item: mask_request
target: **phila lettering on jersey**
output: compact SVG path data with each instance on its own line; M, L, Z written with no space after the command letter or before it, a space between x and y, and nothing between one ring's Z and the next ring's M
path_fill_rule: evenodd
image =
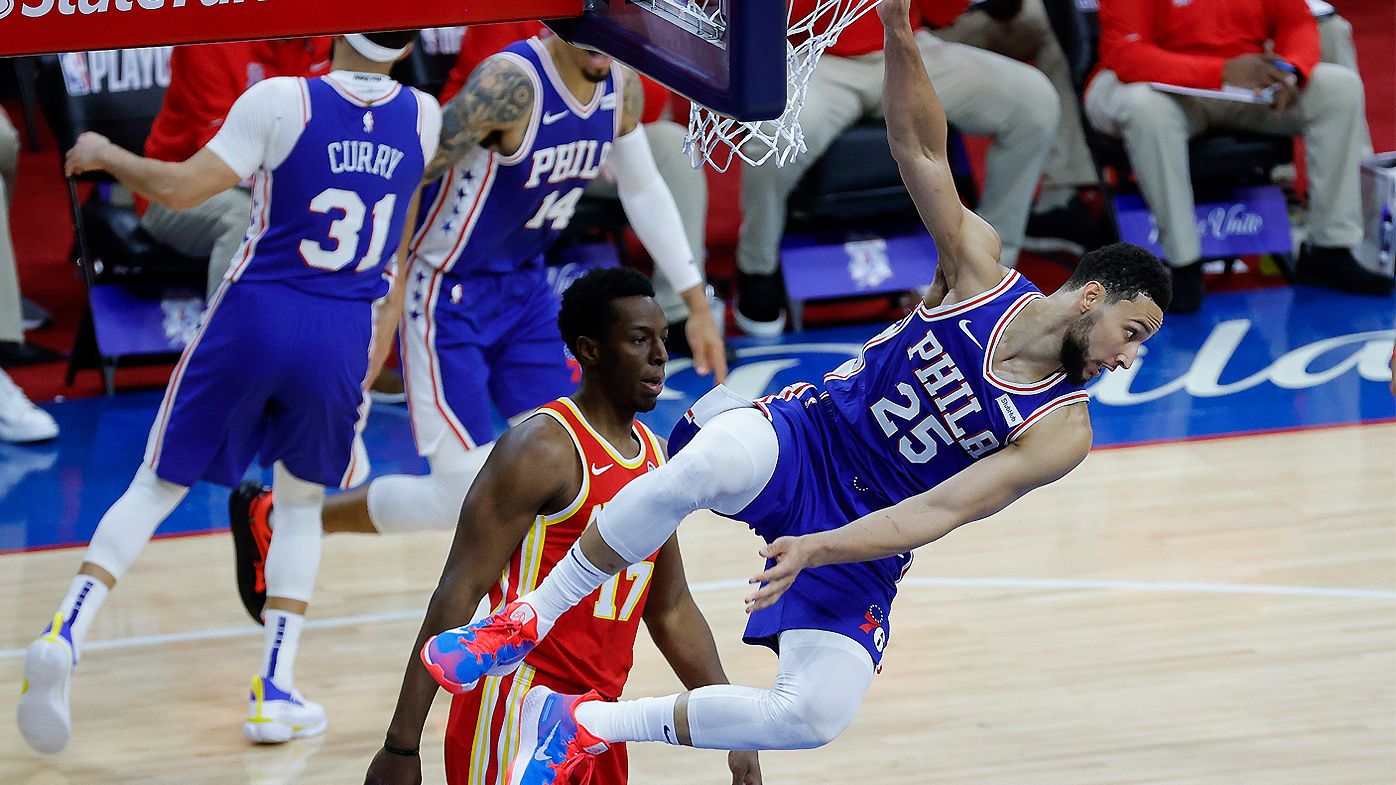
M275 121L277 129L266 162L253 174L251 226L227 273L231 281L276 281L312 294L372 301L386 294L392 274L390 266L403 228L407 206L420 180L433 139L424 140L423 114L436 111L433 99L377 75L338 72L318 79L272 79L253 87L259 91L290 90L300 98L289 117L283 106ZM371 99L358 95L359 88L374 95ZM435 120L426 125L434 133Z
M1017 272L1009 272L996 287L964 302L935 309L921 307L868 342L858 355L825 377L825 395L838 425L850 434L844 454L868 485L892 504L926 490L1017 439L1049 413L1070 404L1087 402L1088 394L1060 371L1031 384L1017 384L998 377L993 370L993 353L1007 325L1026 305L1043 295Z
M578 494L568 507L553 515L539 516L510 560L498 583L490 591L490 603L495 610L533 589L566 554L602 505L610 501L627 483L664 463L664 453L656 436L636 419L631 432L633 443L619 450L593 429L574 403L565 397L541 406L535 415L554 418L569 434L581 460L582 484ZM535 669L574 684L592 686L605 697L615 700L620 694L632 662L632 652L654 568L654 556L633 565L612 578L558 621L547 638L527 657L526 663Z
M547 48L537 37L511 45L498 54L526 73L533 83L535 99L526 134L518 150L508 157L483 147L476 148L444 175L432 200L423 199L427 219L411 242L412 259L455 274L512 272L523 267L542 267L542 254L566 228L587 185L598 176L620 129L623 87L620 66L613 67L610 76L596 85L591 101L580 103L565 86Z

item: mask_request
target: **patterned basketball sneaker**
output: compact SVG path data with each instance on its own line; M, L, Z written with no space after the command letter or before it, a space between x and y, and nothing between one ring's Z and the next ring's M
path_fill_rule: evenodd
M520 722L520 746L509 768L507 785L573 785L587 782L595 757L608 749L608 745L579 725L575 717L576 706L600 697L594 690L582 695L562 695L542 686L532 688L525 696L522 706Z
M50 628L27 648L24 663L24 678L17 714L17 723L24 739L36 752L55 753L65 748L71 736L71 720L69 708L70 686L76 659L69 625L64 622L61 614L56 614Z
M230 530L234 540L236 567L235 571L240 598L250 616L259 624L263 624L262 615L266 600L265 563L271 540L270 514L273 506L273 497L270 489L254 481L243 482L230 496L229 503Z
M448 630L430 638L424 645L420 656L427 670L443 688L455 695L472 690L480 678L486 675L503 676L514 671L538 641L536 612L528 603L516 601L505 606L502 610L468 626Z
M243 735L250 741L257 743L284 743L294 739L316 736L323 733L327 727L326 713L321 705L305 700L298 690L283 691L271 680L259 676L252 679L249 716L243 726Z

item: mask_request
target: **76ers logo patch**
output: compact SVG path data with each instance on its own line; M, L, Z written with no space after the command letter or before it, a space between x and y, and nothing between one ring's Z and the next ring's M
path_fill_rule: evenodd
M859 626L861 631L872 634L874 645L878 652L884 651L887 643L887 635L884 625L885 614L878 605L870 605L865 615L865 622Z

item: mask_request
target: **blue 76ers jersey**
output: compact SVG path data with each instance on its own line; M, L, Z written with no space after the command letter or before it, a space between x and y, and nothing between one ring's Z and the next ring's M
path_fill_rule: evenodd
M954 305L933 309L922 306L866 343L859 355L824 377L832 417L851 438L833 446L859 475L861 488L880 498L870 508L894 504L933 487L1008 444L1049 413L1067 405L1088 401L1087 392L1060 372L1032 384L1017 384L1000 378L992 371L993 353L1007 324L1032 301L1044 295L1017 272L1011 272L989 291Z
M470 152L444 175L435 198L426 205L426 220L412 241L411 254L437 269L458 274L481 273L508 273L527 267L542 267L542 254L567 226L587 185L598 176L617 135L621 121L622 85L619 65L598 85L590 102L582 105L566 88L544 43L535 38L512 44L494 57L504 58L526 73L533 83L535 105L520 149L507 156L480 146Z
M302 130L287 158L273 169L260 169L253 175L251 225L228 274L232 281L277 281L312 294L371 301L386 295L390 273L384 271L398 249L407 208L424 170L418 98L411 89L398 86L388 95L368 105L352 99L325 78L300 80L302 95L301 116Z

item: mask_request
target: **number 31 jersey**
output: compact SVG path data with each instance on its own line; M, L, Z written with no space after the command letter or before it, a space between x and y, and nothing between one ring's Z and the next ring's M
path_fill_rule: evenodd
M252 207L248 231L230 266L227 278L233 281L275 281L310 294L371 302L388 291L392 261L402 235L408 205L420 181L440 123L435 100L382 75L339 71L318 79L278 78L257 84L231 109L227 125L208 146L239 174L251 174Z
M526 74L532 84L534 100L525 135L518 150L508 156L477 146L443 176L432 199L423 198L426 219L411 243L412 258L444 271L462 275L474 273L505 274L527 267L542 267L542 255L567 226L587 185L599 175L620 129L623 90L620 66L614 66L585 105L568 92L545 44L536 37L513 44L496 55Z
M628 460L592 428L572 401L564 396L539 408L535 416L548 416L559 423L572 439L581 461L582 486L569 507L552 515L538 516L488 596L493 611L533 589L569 551L601 506L610 501L627 483L664 463L658 438L636 419L631 432L641 449ZM634 644L655 566L655 555L648 559L626 568L558 619L548 636L526 657L525 664L581 691L592 687L609 700L619 698L632 663Z

